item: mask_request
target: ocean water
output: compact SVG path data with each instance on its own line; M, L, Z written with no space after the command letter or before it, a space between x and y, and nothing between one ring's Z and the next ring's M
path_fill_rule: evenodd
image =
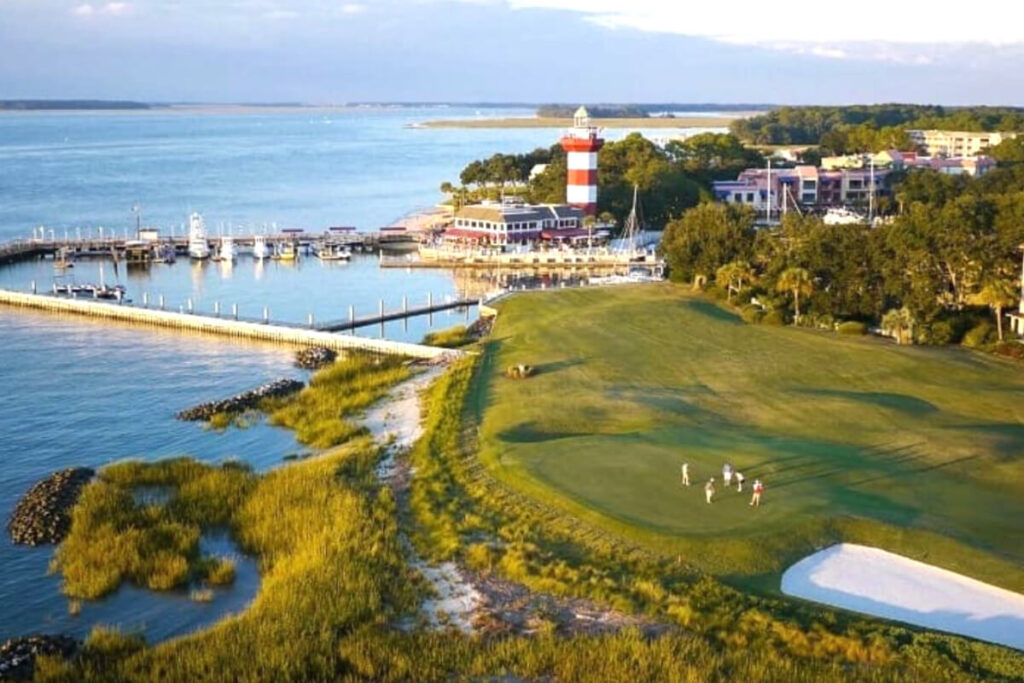
M475 115L471 110L405 109L321 113L239 114L0 114L0 240L27 236L40 224L60 235L78 228L122 232L134 226L133 204L140 205L144 223L167 230L182 223L190 210L202 211L211 229L275 224L317 232L339 223L372 230L439 199L438 184L456 177L467 161L499 151L523 151L554 143L555 130L421 129L409 124L438 116ZM278 466L287 453L300 450L289 432L261 424L217 433L173 419L176 411L201 401L230 395L275 377L300 375L287 348L0 308L0 458L0 516L6 521L18 499L34 482L57 469L79 465L95 467L127 457L150 459L186 453L211 463L237 457L260 469ZM312 312L317 321L375 311L382 298L388 310L400 307L403 295L411 305L462 293L478 294L490 286L472 276L436 271L379 269L375 257L361 255L348 264L321 264L314 259L259 265L244 256L232 267L187 261L116 273L133 299L165 297L167 307L185 306L190 297L197 310L210 311L217 301L225 312L236 302L242 315L259 316L266 305L273 318L301 322ZM186 633L244 608L259 586L254 564L242 559L235 587L218 591L212 603L193 603L184 592L159 593L127 586L108 599L84 605L78 617L69 615L58 577L46 574L53 548L13 546L5 532L0 537L0 639L35 632L85 634L98 622L142 629L151 641ZM463 322L463 311L358 331L362 334L417 341L429 329ZM27 290L32 280L45 289L55 276L51 263L39 260L0 268L0 286ZM80 282L98 281L100 261L79 261L72 274ZM204 541L230 553L224 538ZM104 277L113 282L112 266L106 263Z

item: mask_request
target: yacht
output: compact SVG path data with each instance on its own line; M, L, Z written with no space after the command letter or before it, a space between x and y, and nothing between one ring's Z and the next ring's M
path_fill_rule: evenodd
M236 253L232 237L229 235L221 238L219 250L214 260L220 261L233 262L236 256Z
M197 213L192 213L189 218L189 233L188 252L190 257L194 259L205 259L209 258L211 254L208 242L205 224L201 215Z
M264 235L255 235L254 238L253 253L253 257L258 260L262 260L267 258L271 255Z

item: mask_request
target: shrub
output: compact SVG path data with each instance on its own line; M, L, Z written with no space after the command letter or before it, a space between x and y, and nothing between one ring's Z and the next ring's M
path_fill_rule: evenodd
M784 326L786 323L786 317L782 309L774 309L765 313L761 320L762 324L777 326Z
M750 324L755 324L760 322L764 316L764 311L759 306L752 304L746 304L740 310L740 317L746 322Z
M938 320L920 325L915 330L918 343L929 345L946 345L951 343L956 336L953 324L947 320Z
M988 321L984 321L970 329L963 337L962 344L970 348L982 348L987 346L996 341L997 334L994 325Z
M205 578L206 582L212 585L225 585L233 583L236 577L236 567L234 561L228 558L211 558L210 564L206 569L206 574Z
M864 322L856 321L844 321L838 325L837 329L839 334L848 335L864 335L867 330L867 326Z

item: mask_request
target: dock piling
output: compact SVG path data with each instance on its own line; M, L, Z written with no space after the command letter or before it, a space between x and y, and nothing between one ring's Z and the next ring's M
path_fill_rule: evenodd
M149 301L147 292L143 292L142 296L143 306L148 308Z
M187 297L187 310L189 314L193 313L193 301L191 297Z
M308 315L308 325L310 329L314 328L314 315L311 311Z
M162 311L165 307L165 304L164 297L161 293L161 295L159 295L159 307Z
M269 324L269 308L266 306L264 306L263 311L263 320L264 324Z
M37 293L37 285L36 280L31 280L31 285L32 293L35 294Z
M235 320L239 319L238 318L238 308L237 303L233 303L232 306L232 315Z
M220 302L215 300L214 305L214 313L216 317L220 317Z

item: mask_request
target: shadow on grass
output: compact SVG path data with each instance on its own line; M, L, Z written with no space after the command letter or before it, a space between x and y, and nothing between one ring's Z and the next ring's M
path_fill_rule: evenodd
M743 325L742 320L735 314L728 311L709 301L695 300L687 300L685 305L691 310L707 318L720 322L732 325Z
M1024 424L1016 423L980 423L951 426L949 429L960 431L974 431L994 438L993 446L1006 461L1018 458L1024 453Z
M499 433L499 438L504 441L510 443L538 443L558 440L568 438L590 436L588 433L572 432L550 432L537 429L535 421L516 425Z
M922 399L904 394L881 392L860 392L847 390L798 388L797 392L807 395L846 399L898 411L909 415L920 416L936 413L938 409L935 405Z
M557 372L561 370L582 365L587 360L584 358L575 358L538 364L533 366L535 375L546 374Z

